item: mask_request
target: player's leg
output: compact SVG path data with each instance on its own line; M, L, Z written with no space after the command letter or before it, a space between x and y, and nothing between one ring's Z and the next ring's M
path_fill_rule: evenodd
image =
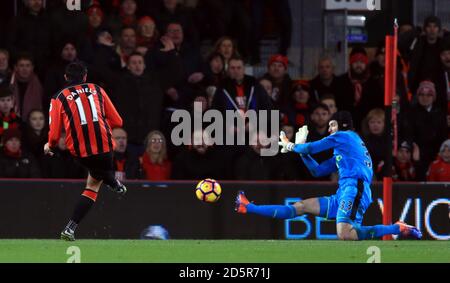
M111 189L121 194L126 193L126 188L114 178L113 167L112 154L108 153L106 154L97 155L84 158L78 160L84 167L88 168L89 174L87 181L86 189L83 192L74 210L72 217L61 234L61 239L73 241L74 239L74 233L77 227L92 207L96 201L98 193L103 182L108 185Z
M77 204L76 205L71 218L65 228L61 234L61 238L64 240L73 241L75 240L74 235L76 229L78 225L87 214L92 207L96 201L98 193L100 189L102 182L91 176L91 173L89 173L87 180L86 188L81 195Z
M361 226L364 215L371 202L370 191L370 186L359 181L357 187L349 187L345 189L343 193L339 198L339 206L336 219L337 219L337 234L339 239L344 240L367 240L376 239L388 235L396 235L411 236L414 238L420 239L422 235L420 231L414 227L398 222L392 225Z
M103 170L101 173L103 182L109 189L115 192L120 195L124 195L127 191L126 187L116 178L114 172L113 159L113 155L110 153L106 154L103 154L101 159L103 164L102 166Z
M315 215L319 215L320 211L320 206L318 198L314 198L305 200L298 202L293 205L256 205L248 201L243 191L238 193L236 200L236 206L235 210L239 213L245 214L246 213L255 214L267 217L279 219L291 219L304 214L309 213Z
M415 227L408 225L402 222L397 222L396 224L390 225L361 226L361 225L356 223L352 224L346 223L338 223L337 226L338 235L339 239L344 240L371 240L380 238L386 235L400 235L404 237L409 237L419 239L422 237L422 232Z

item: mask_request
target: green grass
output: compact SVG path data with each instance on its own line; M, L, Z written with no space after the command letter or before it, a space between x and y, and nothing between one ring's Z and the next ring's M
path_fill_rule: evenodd
M0 263L65 263L71 255L67 255L67 249L72 246L80 247L81 254L81 262L86 263L216 263L301 263L305 262L314 263L366 263L370 256L366 250L373 245L381 249L381 262L390 263L396 262L405 263L450 263L450 243L446 241L370 241L352 242L330 241L308 241L302 240L292 241L274 240L268 241L252 240L248 241L236 240L219 240L215 241L199 240L137 241L129 240L80 240L72 243L54 240L0 240Z

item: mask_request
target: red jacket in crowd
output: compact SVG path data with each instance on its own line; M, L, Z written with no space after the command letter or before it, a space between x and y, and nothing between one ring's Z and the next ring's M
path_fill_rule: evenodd
M440 156L437 160L432 163L429 169L427 176L427 180L433 182L450 182L450 163L446 163Z

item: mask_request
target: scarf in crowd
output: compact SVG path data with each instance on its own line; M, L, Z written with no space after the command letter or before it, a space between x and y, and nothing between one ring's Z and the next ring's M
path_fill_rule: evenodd
M0 136L2 135L5 130L12 128L18 128L19 124L18 121L18 117L12 110L11 112L8 116L4 116L3 113L0 113L0 123L2 123L0 126Z
M42 102L43 88L36 74L33 74L31 78L28 83L25 93L23 102L21 102L20 97L19 89L17 80L13 78L12 81L13 91L13 95L15 103L14 111L18 116L22 117L22 121L26 122L28 115L33 109L42 110ZM21 104L23 109L19 109Z
M363 85L367 80L369 77L369 73L367 70L361 79L353 78L352 73L350 70L348 73L349 74L349 78L354 88L354 106L360 105L359 104L362 98Z

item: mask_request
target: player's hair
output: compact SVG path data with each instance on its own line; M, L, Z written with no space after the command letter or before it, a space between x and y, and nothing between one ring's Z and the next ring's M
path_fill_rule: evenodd
M334 113L330 120L331 121L335 120L338 124L338 130L341 131L345 131L354 130L353 126L353 122L351 113L347 111L341 111Z
M65 74L69 83L82 83L83 81L84 76L88 74L87 68L83 62L77 61L78 62L73 62L67 65L65 70Z
M155 164L161 165L165 161L168 159L167 152L167 144L166 139L163 133L159 131L155 130L156 131L152 131L146 136L145 141L145 149L146 153L144 154L148 154L152 162ZM149 146L152 138L155 134L161 136L162 141L162 147L160 152L156 158L152 157L149 150Z

